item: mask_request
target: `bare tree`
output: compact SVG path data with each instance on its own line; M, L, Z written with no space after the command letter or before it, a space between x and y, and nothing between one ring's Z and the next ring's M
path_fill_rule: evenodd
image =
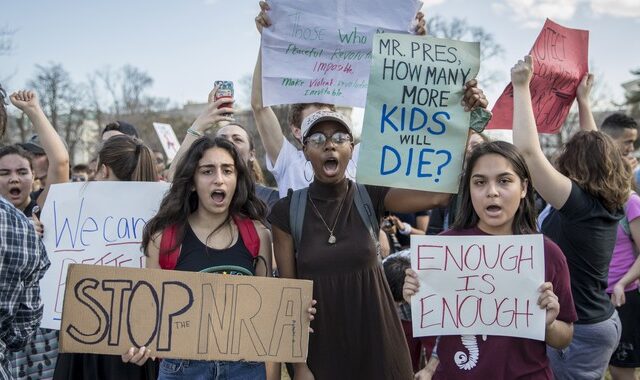
M111 99L111 105L103 109L111 109L112 114L117 118L123 115L130 115L165 110L170 100L146 95L147 90L153 85L153 80L149 74L140 69L130 65L126 65L117 70L107 67L97 71L94 76L94 87L98 78Z
M427 31L429 35L440 38L444 38L456 40L466 40L480 43L480 58L483 63L493 58L500 58L505 51L502 47L494 38L492 34L479 27L470 25L465 19L455 18L449 21L446 20L440 16L436 15L428 20L427 25ZM488 87L495 84L501 79L501 73L494 70L484 70L488 65L483 65L482 81L484 87Z
M100 95L100 88L98 82L99 77L97 73L93 73L87 77L86 89L87 99L89 104L90 112L93 118L98 126L102 126L104 124L105 116L105 111L104 111L102 98Z
M60 115L66 111L66 103L73 95L73 85L68 73L61 64L50 63L46 66L36 65L36 73L33 79L28 82L28 87L35 89L38 92L43 109L53 126L58 129Z
M144 92L153 85L153 79L145 72L137 68L130 65L124 65L121 70L122 75L121 88L121 97L123 102L124 110L129 114L139 113L144 111L145 106L149 106L148 101L145 105Z
M37 70L33 79L29 81L29 87L33 88L39 95L43 109L52 124L67 144L71 162L74 162L76 148L83 139L84 127L88 112L83 102L85 98L83 88L73 83L68 73L61 64L50 63L46 66L36 65Z

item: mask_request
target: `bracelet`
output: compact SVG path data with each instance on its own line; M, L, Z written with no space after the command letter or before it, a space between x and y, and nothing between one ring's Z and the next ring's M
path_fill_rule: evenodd
M405 222L404 223L404 228L401 230L399 230L399 233L403 235L410 235L412 231L412 228L410 224Z
M191 128L188 128L186 132L191 135L197 137L203 137L204 135L203 133Z

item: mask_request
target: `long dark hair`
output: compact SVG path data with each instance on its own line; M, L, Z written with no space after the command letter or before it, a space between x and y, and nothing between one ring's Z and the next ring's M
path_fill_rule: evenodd
M194 178L199 162L207 150L214 148L221 148L228 152L233 159L237 175L237 184L229 208L229 212L225 221L213 230L212 234L230 221L231 217L238 216L260 221L265 223L266 207L262 201L256 197L254 182L245 162L240 158L233 144L225 139L218 137L214 138L202 137L195 141L178 164L171 187L163 199L158 212L146 225L143 232L142 247L146 255L148 245L154 236L173 224L177 224L177 236L176 243L173 249L182 244L185 229L189 215L197 210L199 203L198 194L193 189L195 185Z
M522 183L526 185L526 195L521 201L513 219L512 228L514 234L532 234L537 232L535 209L534 192L530 174L524 159L513 144L501 141L495 141L477 145L473 150L468 160L464 173L461 192L459 193L460 203L454 223L452 225L452 229L457 230L475 227L479 223L479 218L472 204L470 186L472 173L476 163L481 157L490 154L496 154L505 158L510 164Z
M104 142L98 154L98 165L103 164L110 168L118 179L122 181L158 181L157 173L151 151L140 139L126 135L117 135L110 138Z

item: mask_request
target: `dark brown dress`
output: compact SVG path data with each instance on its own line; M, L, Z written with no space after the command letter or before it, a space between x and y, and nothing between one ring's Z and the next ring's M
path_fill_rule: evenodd
M317 301L317 314L311 325L315 332L310 335L308 365L317 380L332 379L412 379L413 375L409 352L391 294L376 254L376 248L353 202L355 186L347 180L337 185L327 185L315 182L310 185L309 193L326 223L332 227L344 196L344 201L334 232L337 242L333 245L328 244L329 232L315 212L311 203L307 200L301 242L296 262L298 278L313 280L313 296ZM269 218L270 223L290 234L289 219L290 197L285 197L275 205ZM387 188L367 186L367 190L375 207L378 217L382 216Z

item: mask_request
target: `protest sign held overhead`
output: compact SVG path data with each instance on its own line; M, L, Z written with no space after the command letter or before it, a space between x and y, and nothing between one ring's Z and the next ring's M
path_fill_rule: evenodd
M588 71L588 49L589 31L567 28L547 19L529 54L533 57L534 71L530 86L534 115L539 133L558 133L568 114L576 95L576 90L581 80ZM493 117L486 128L492 129L512 129L513 119L513 87L510 83L499 98L492 109Z
M122 182L101 181L97 182L57 184L51 187L41 218L42 222L46 227L43 241L52 264L41 281L41 293L44 305L42 327L55 329L59 329L63 302L67 267L73 263L140 268L144 267L144 256L140 249L143 229L149 219L156 214L163 196L169 187L169 183L153 182Z
M169 124L153 122L153 126L159 138L168 160L170 162L174 159L180 147L180 144L171 125Z
M373 42L373 58L363 125L361 148L358 162L357 181L366 184L452 193L457 192L468 132L470 116L461 105L464 92L464 84L476 76L479 69L479 44L473 43L418 36L385 33L375 35Z
M204 360L240 360L290 362L304 362L307 358L309 325L307 308L311 305L312 281L297 280L148 269L117 268L83 265L71 265L68 271L63 317L60 335L61 351L120 355L132 347L148 347L157 357L166 358Z
M262 29L262 74L263 102L265 106L283 104L320 102L348 106L364 107L369 76L373 35L378 32L408 32L422 2L415 0L398 0L391 5L385 0L322 1L308 0L269 0L270 9L269 16L274 23L271 27Z
M465 335L492 335L509 336L545 340L545 311L539 308L537 301L540 294L538 288L543 284L545 272L543 239L542 235L468 236L411 236L411 266L418 275L421 289L412 297L411 305L414 336Z

